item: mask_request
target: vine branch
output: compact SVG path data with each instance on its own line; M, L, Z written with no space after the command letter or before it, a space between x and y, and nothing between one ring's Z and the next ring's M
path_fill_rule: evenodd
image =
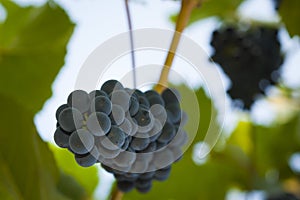
M136 68L135 57L134 46L134 42L132 28L132 22L130 12L128 0L125 0L125 4L127 20L128 24L130 40L131 56L132 65L133 75L133 83L135 89L137 85L136 76Z
M122 199L124 195L124 193L119 190L118 189L116 186L112 194L111 200L122 200Z
M164 90L165 86L167 86L168 82L168 77L175 55L178 45L180 41L181 35L188 23L192 12L194 8L195 8L201 5L201 0L182 0L181 7L176 24L176 26L171 45L170 46L168 54L165 61L164 66L161 72L160 78L157 85L155 86L155 90L160 93Z

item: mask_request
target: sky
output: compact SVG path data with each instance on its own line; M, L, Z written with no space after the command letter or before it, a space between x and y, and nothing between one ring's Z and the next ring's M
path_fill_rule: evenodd
M111 0L107 1L91 0L56 0L68 13L72 21L76 23L76 27L73 35L68 45L68 52L65 59L65 65L59 73L52 86L53 95L45 104L43 108L35 117L35 122L39 133L45 141L53 141L53 136L55 129L55 112L57 107L66 102L67 96L74 88L77 75L82 65L91 52L101 44L112 37L128 30L123 0ZM175 26L169 19L170 15L176 13L179 9L180 3L175 1L167 0L133 0L130 5L134 29L147 28L159 28L172 30ZM283 51L287 53L287 59L283 66L284 71L283 75L286 85L293 86L300 86L300 75L298 66L293 63L300 63L300 55L299 38L290 39L285 29L280 32L280 39L283 45ZM275 21L280 19L272 8L272 0L249 0L240 7L239 12L245 18L263 19L267 21ZM209 54L213 53L209 44L211 32L221 24L214 18L210 18L196 23L186 29L185 34L200 45ZM137 65L151 64L156 63L163 63L163 57L148 52L137 55ZM270 112L264 112L254 111L253 116L259 122L268 123L271 121L275 111L270 108ZM38 5L43 4L46 0L13 0L16 2L26 5ZM194 86L201 83L196 78L191 76L190 80ZM238 199L237 194L234 190L227 199ZM98 191L98 195L104 194L100 191L107 191L109 187L106 188L102 185ZM263 102L256 106L254 110L259 110L266 106ZM236 116L232 114L227 120L235 120ZM112 178L102 175L109 183ZM128 59L122 62L126 65L130 64ZM258 195L253 195L252 199L259 199ZM180 60L176 60L175 63L180 64ZM223 76L225 84L227 79Z

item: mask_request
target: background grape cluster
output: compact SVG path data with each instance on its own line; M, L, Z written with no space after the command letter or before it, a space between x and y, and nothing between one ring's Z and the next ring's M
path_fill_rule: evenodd
M215 51L212 57L213 61L221 65L222 68L231 80L232 84L228 92L232 99L238 99L243 101L244 108L249 110L257 95L264 93L266 87L273 83L278 81L279 75L279 68L283 61L283 57L281 53L280 46L281 46L278 40L278 29L269 27L253 27L247 30L243 30L235 27L226 27L214 31L212 37L211 44Z
M84 167L88 167L100 162L102 167L114 175L117 181L118 188L124 192L128 192L134 188L143 193L148 192L151 188L153 179L161 181L168 179L171 169L171 164L175 161L179 160L182 154L181 148L187 141L187 133L182 129L187 119L186 114L180 109L180 95L176 90L167 88L161 95L153 90L143 92L137 89L124 88L122 84L115 80L109 80L102 85L101 90L95 90L89 93L82 90L75 90L69 96L66 104L61 105L56 111L57 128L54 134L54 139L57 145L62 148L67 148L75 155L75 159L78 164Z
M279 194L276 194L271 196L266 199L267 200L299 200L299 198L297 198L294 194L288 193L283 193Z

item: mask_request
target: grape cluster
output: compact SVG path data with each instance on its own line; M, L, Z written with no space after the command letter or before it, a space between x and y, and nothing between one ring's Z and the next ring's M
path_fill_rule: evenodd
M276 10L279 10L279 8L282 2L282 0L273 0L274 4Z
M278 33L278 30L274 28L258 27L254 27L247 30L242 30L232 27L218 29L213 32L211 44L215 51L212 57L213 61L221 65L222 68L231 80L232 84L228 92L232 98L242 100L246 109L249 109L254 101L256 96L264 93L265 88L278 80L279 76L278 70L283 61L280 48L280 44L277 37Z
M299 198L297 198L294 194L288 193L283 193L279 194L273 195L267 198L267 200L299 200Z
M101 90L95 90L89 93L82 90L75 90L69 96L66 104L61 105L56 111L57 128L54 134L54 139L57 145L62 148L68 148L75 156L75 160L81 166L88 167L100 162L105 170L114 174L119 189L124 192L128 192L134 188L143 193L148 192L151 188L153 180L163 181L169 177L172 163L179 160L182 155L182 147L187 141L187 135L183 128L187 120L186 114L181 110L179 102L180 96L176 90L167 88L161 95L153 90L143 92L137 89L124 88L122 84L115 80L109 80L102 85Z

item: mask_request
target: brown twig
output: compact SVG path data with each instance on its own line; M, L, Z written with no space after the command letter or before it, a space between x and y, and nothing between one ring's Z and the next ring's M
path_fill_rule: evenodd
M122 199L124 195L124 193L119 190L118 189L116 186L112 194L111 200L122 200Z
M160 93L164 90L165 86L167 86L168 82L168 78L169 72L173 62L178 45L180 41L181 35L188 23L190 18L190 16L194 8L200 5L200 0L182 0L180 12L178 18L176 22L176 28L173 37L171 45L169 49L169 51L165 61L164 66L161 72L160 78L157 85L155 86L155 90Z
M134 43L133 32L131 16L129 6L128 0L125 0L125 4L127 20L128 24L130 40L131 56L132 65L133 75L133 83L135 89L137 85L136 74L136 65L135 60Z

